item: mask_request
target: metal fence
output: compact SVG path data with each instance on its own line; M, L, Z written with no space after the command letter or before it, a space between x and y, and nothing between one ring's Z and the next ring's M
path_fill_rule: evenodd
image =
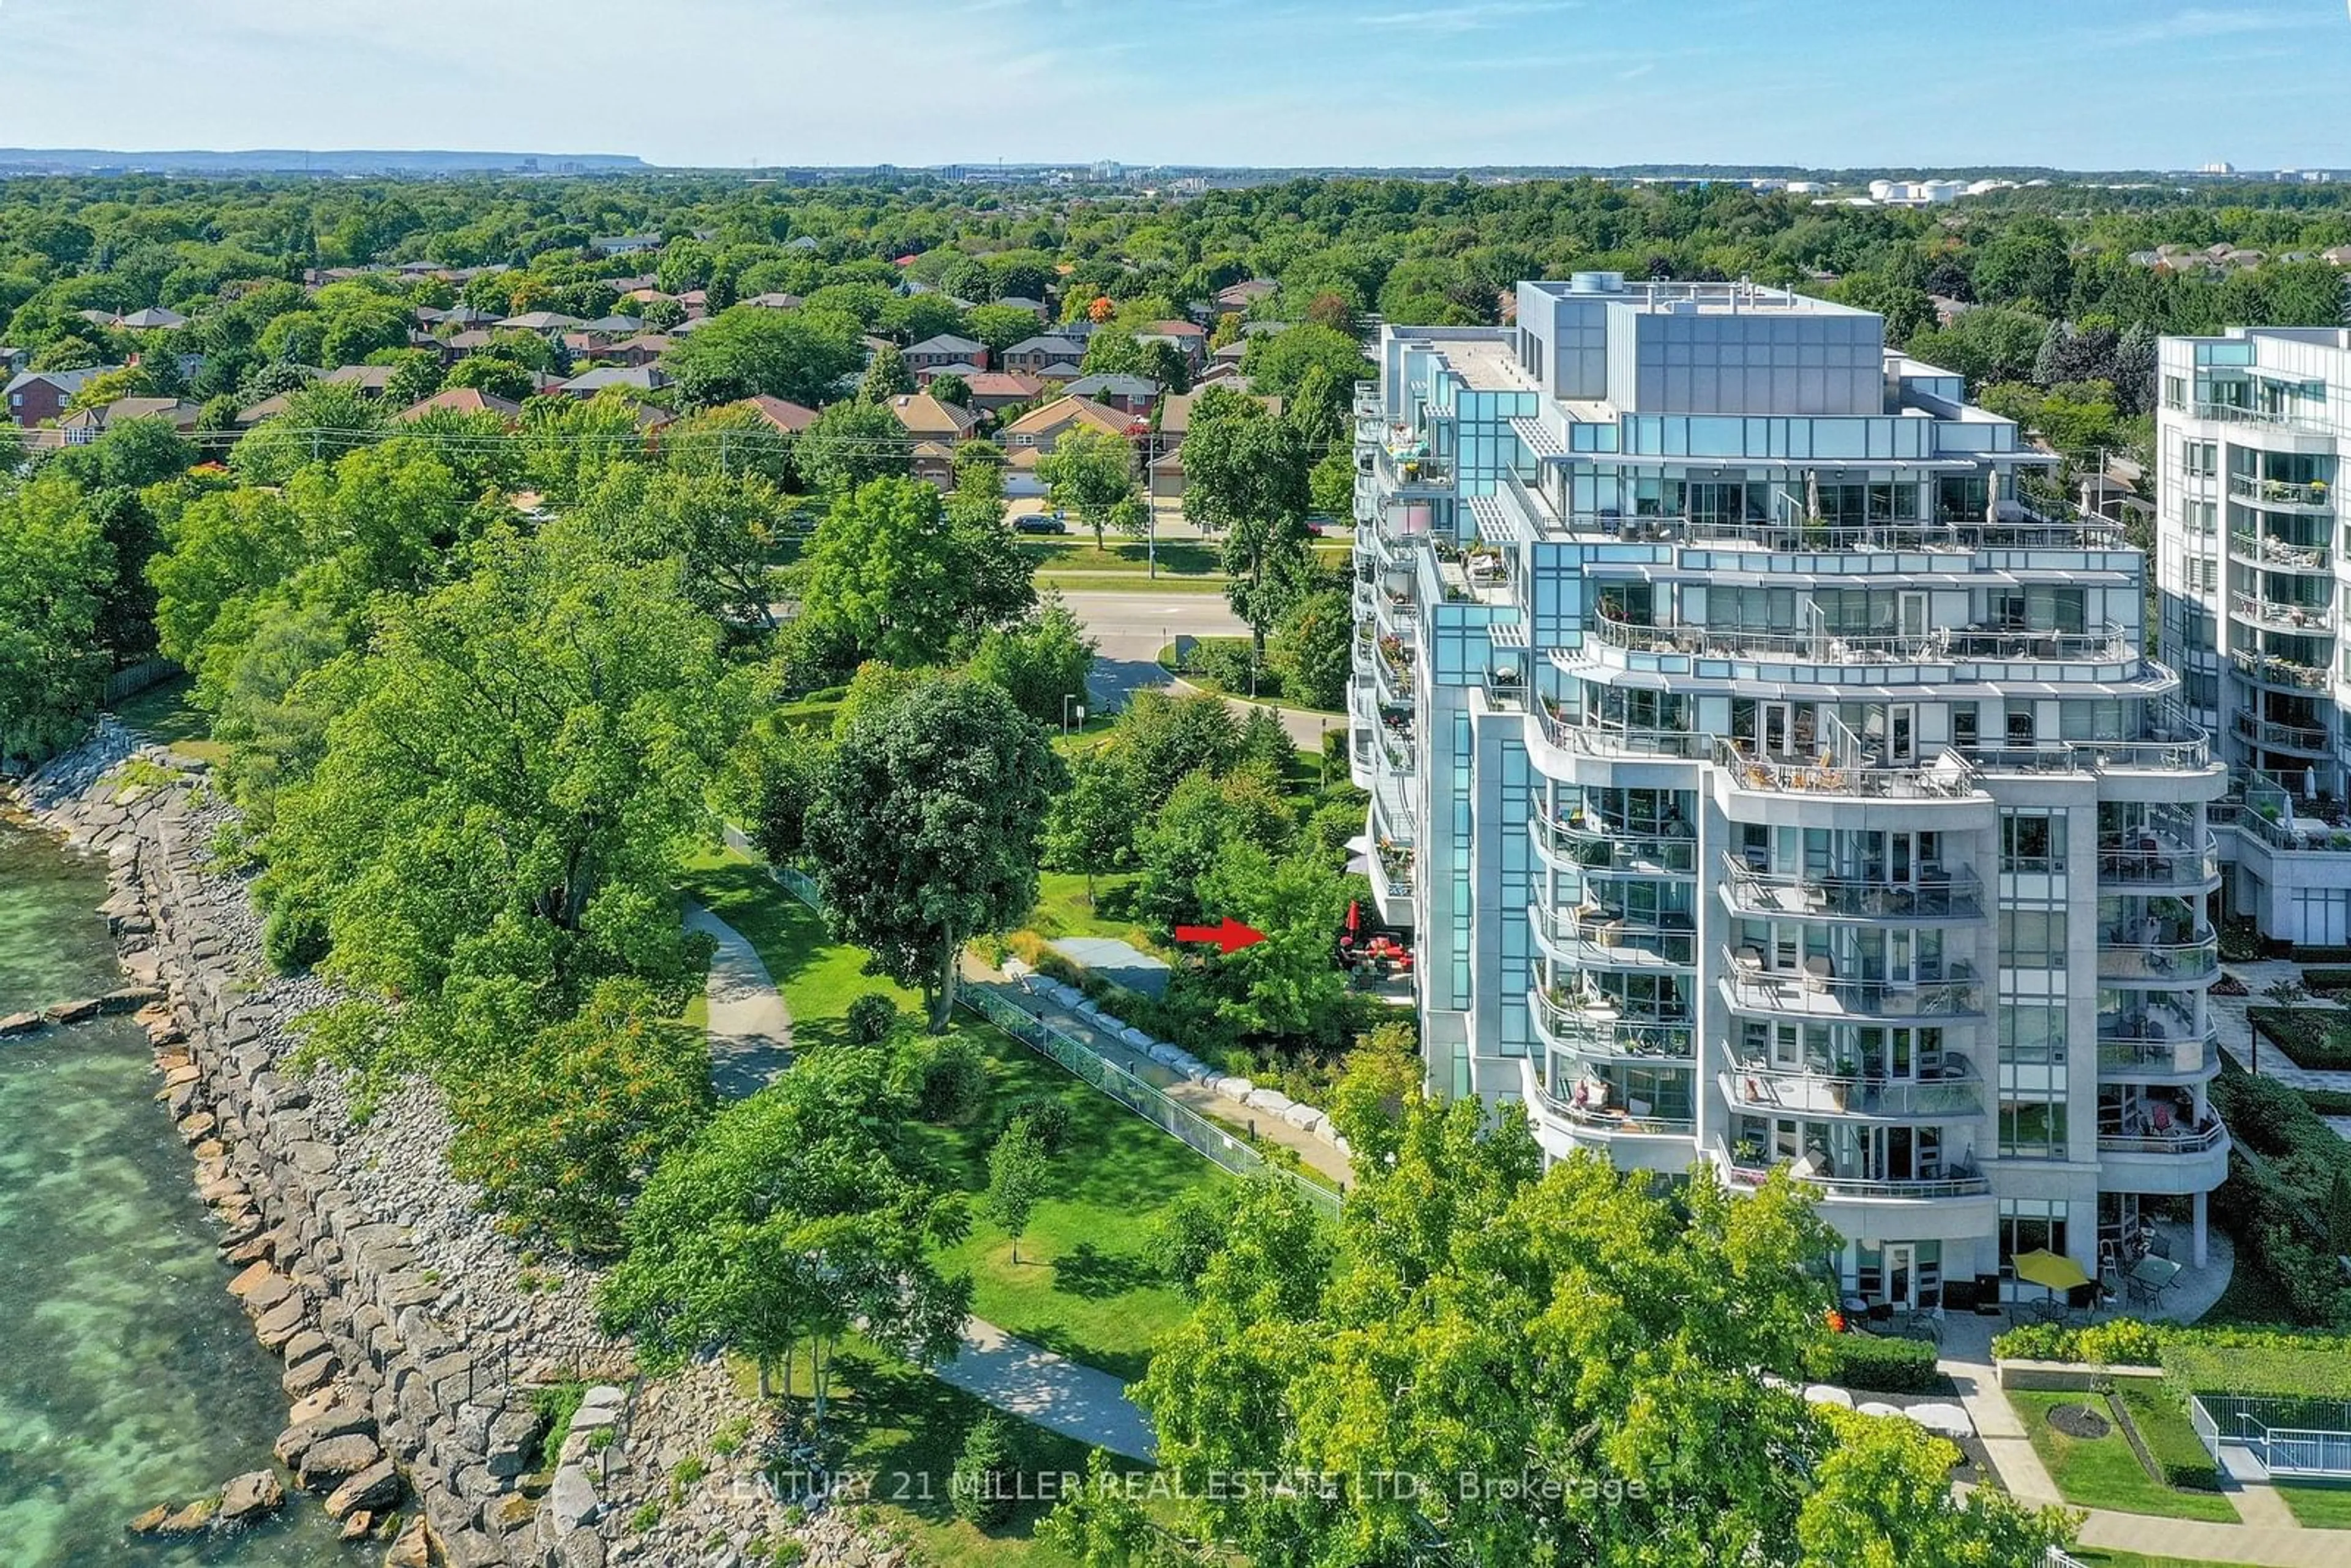
M1270 1172L1288 1179L1318 1209L1335 1219L1343 1206L1343 1196L1294 1171L1269 1161L1247 1142L1173 1099L1157 1087L1099 1054L1081 1040L994 991L967 986L959 989L958 999L997 1029L1039 1052L1233 1175L1249 1178ZM821 896L813 880L795 868L768 865L769 875L804 904L821 913Z
M2217 1465L2222 1444L2241 1444L2273 1475L2351 1479L2351 1402L2205 1394L2190 1396L2190 1424Z

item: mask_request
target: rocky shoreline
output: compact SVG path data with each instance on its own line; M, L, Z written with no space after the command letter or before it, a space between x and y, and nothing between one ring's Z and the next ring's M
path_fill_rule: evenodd
M388 1540L387 1563L492 1568L601 1568L609 1563L737 1565L782 1551L818 1565L893 1564L904 1553L865 1538L843 1517L789 1511L760 1479L772 1458L810 1462L716 1362L650 1382L593 1322L592 1272L556 1250L540 1254L501 1234L475 1191L449 1175L443 1155L449 1124L436 1091L421 1080L400 1083L358 1115L343 1075L329 1067L297 1072L294 1020L335 998L322 979L275 975L261 958L260 924L245 875L214 865L210 845L235 813L210 795L201 766L137 741L110 721L90 741L27 778L18 796L37 821L108 857L111 894L104 909L131 982L89 1010L137 1011L155 1047L162 1105L193 1151L197 1189L219 1221L225 1284L253 1320L259 1342L283 1359L288 1418L275 1452L284 1469L238 1477L210 1499L165 1503L133 1523L143 1530L187 1533L265 1517L294 1489L321 1495L348 1538ZM551 1415L577 1403L559 1454L541 1453Z

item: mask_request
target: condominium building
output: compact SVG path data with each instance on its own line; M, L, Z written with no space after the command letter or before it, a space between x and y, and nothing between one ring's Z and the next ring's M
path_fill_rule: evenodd
M1379 379L1355 402L1357 667L1351 695L1352 768L1370 794L1375 902L1388 925L1411 932L1429 1083L1438 1094L1521 1102L1550 1155L1590 1149L1622 1167L1677 1174L1708 1160L1737 1188L1787 1166L1845 1240L1836 1263L1848 1296L1908 1307L1988 1289L2016 1253L2051 1247L2095 1271L2130 1258L2157 1217L2189 1224L2180 1261L2203 1262L2206 1195L2225 1177L2230 1144L2205 1095L2218 1062L2205 1009L2218 954L2206 904L2220 876L2205 811L2226 780L2172 674L2144 650L2145 559L2111 524L2035 496L2046 463L2007 421L1965 402L1961 379L1887 350L1877 315L1750 285L1639 284L1592 274L1519 286L1514 327L1383 329Z
M2351 645L2343 641L2343 618L2351 612L2350 535L2335 491L2345 455L2351 452L2351 330L2330 329L2239 329L2220 337L2165 339L2160 347L2157 549L2162 619L2158 647L2182 673L2188 706L2215 736L2237 781L2218 834L2226 868L2224 908L2252 919L2266 935L2314 946L2351 944L2351 818L2346 818L2346 764L2351 764Z

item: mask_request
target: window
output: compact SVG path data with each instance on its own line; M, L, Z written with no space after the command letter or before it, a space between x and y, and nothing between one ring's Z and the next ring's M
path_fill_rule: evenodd
M2002 908L1999 915L2001 967L2008 968L2043 968L2063 967L2065 962L2067 925L2064 909Z
M2067 1254L2068 1204L2062 1200L2003 1199L1999 1200L1998 1240L2001 1264L2004 1273L2015 1255L2043 1249L2062 1255Z
M2002 872L2046 873L2062 873L2065 868L2065 817L2061 814L2032 811L2004 810L2001 821L2001 868Z
M2001 1003L1999 1013L1999 1051L2001 1061L2023 1064L2062 1065L2066 1058L2066 1008L2062 1000L2027 998Z
M2034 744L2036 737L2034 704L2030 701L2011 699L2007 704L2005 733L2008 746L2019 747L2029 747Z
M2003 1091L1998 1119L1999 1155L2007 1158L2064 1159L2067 1155L2067 1107L2063 1099L2011 1098L2011 1092Z
M2190 477L2211 477L2217 474L2217 444L2211 441L2190 441L2182 443L2183 469Z
M2182 504L2182 522L2185 531L2192 535L2210 538L2217 534L2217 504L2209 500L2189 500Z
M2185 377L2175 375L2167 375L2163 378L2164 389L2164 400L2167 406L2177 409L2185 409L2188 405L2188 382Z

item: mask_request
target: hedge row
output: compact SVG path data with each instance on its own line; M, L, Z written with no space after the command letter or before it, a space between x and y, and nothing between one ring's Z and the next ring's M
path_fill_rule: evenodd
M1822 1380L1844 1388L1873 1392L1908 1394L1935 1392L1942 1386L1935 1346L1928 1342L1855 1332L1830 1336L1828 1364Z
M2331 1070L2351 1068L2351 1039L2336 1033L2338 1027L2351 1022L2351 1018L2334 1009L2284 1009L2271 1007L2251 1007L2246 1010L2249 1022L2299 1066L2310 1069Z
M2172 1386L2180 1393L2220 1393L2250 1396L2299 1396L2335 1400L2351 1398L2351 1335L2315 1332L2179 1325L2119 1319L2090 1325L2033 1324L2009 1329L1994 1338L1992 1347L1995 1357L2112 1365L2162 1365Z
M1992 1342L1993 1354L1999 1358L2089 1364L2103 1365L2154 1365L2158 1364L2165 1333L2159 1326L2126 1318L2083 1326L2052 1323L2019 1325L1997 1335Z
M2338 967L2306 967L2303 972L2303 982L2310 991L2320 993L2351 990L2351 968Z

